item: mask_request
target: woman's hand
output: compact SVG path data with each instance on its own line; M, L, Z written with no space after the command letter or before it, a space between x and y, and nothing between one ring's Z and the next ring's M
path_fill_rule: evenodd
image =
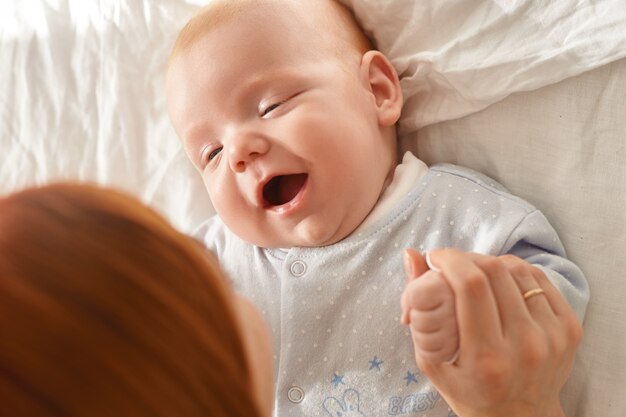
M570 372L577 346L582 336L582 328L574 313L559 292L555 289L541 270L514 256L493 257L464 252L454 249L435 250L429 254L431 265L440 271L454 292L460 343L459 357L455 364L433 363L416 351L417 364L430 379L455 412L461 417L518 416L550 417L563 415L559 400L559 393ZM415 266L423 267L425 261L414 252L411 257ZM540 288L543 292L528 292Z

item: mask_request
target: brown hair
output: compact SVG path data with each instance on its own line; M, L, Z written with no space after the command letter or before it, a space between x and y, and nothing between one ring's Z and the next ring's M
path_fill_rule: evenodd
M332 48L340 57L346 49L356 50L361 54L373 48L372 42L365 34L351 11L337 0L302 0L299 6L295 0L283 1L283 6L290 6L294 8L305 6L314 8L317 13L309 13L308 16L315 14L329 28L330 36L334 41ZM219 25L235 17L244 10L252 5L259 6L265 6L279 3L279 0L215 0L200 9L187 23L179 33L169 59L170 64L179 54L183 53L195 43L200 37ZM329 39L328 34L320 33L320 39Z
M134 199L119 192L85 185L58 184L24 191L0 200L0 407L11 416L170 416L257 417L261 415L253 398L250 375L230 288L216 262L193 240L178 232L156 213Z

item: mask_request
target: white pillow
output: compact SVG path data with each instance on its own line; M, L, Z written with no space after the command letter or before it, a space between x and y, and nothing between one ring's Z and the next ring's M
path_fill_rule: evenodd
M388 55L400 75L406 103L400 125L400 134L406 133L435 122L457 118L482 109L514 92L531 90L551 84L626 56L626 7L623 0L341 0L352 8L365 29L377 43L379 49Z

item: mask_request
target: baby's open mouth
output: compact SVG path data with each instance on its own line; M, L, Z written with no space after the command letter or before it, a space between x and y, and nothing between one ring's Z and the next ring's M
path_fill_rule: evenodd
M295 198L306 183L307 178L307 174L295 174L291 175L282 175L273 177L263 188L264 207L282 206Z

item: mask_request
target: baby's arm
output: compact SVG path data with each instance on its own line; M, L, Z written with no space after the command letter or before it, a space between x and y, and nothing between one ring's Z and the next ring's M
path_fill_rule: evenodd
M402 296L402 323L410 325L416 353L432 363L455 362L458 353L459 339L455 308L455 302L453 293L446 281L439 272L429 269L423 257L414 251L406 249L405 258L407 274L407 285Z
M556 232L542 213L538 211L534 211L526 216L516 227L502 249L501 253L509 269L521 263L517 262L508 262L508 260L518 258L542 270L552 283L563 295L575 312L580 322L583 320L589 298L589 288L586 280L581 270L571 261L566 256L565 250Z

